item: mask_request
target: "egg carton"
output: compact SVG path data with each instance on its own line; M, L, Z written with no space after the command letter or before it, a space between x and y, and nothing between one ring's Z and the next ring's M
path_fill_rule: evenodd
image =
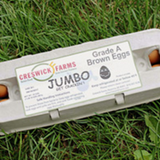
M156 29L150 29L142 31L125 35L118 36L101 40L89 42L69 47L56 49L51 51L33 55L24 56L24 57L0 63L0 84L6 86L8 90L8 100L0 102L0 135L3 135L5 133L10 133L48 126L60 123L67 121L74 120L108 112L126 108L160 99L160 69L159 65L153 67L149 58L150 53L155 50L160 51L160 30ZM88 50L118 43L125 42L123 41L128 41L131 47L134 59L135 64L141 81L142 86L138 88L115 94L105 96L76 104L72 104L68 106L55 109L27 116L26 117L23 105L20 93L20 89L17 81L15 69L20 67L29 65L43 61L71 55L75 53L84 52Z

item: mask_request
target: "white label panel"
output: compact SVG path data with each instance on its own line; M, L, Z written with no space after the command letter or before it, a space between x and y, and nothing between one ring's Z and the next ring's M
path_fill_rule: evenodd
M135 89L142 86L134 62L133 56L128 42L123 42L121 43L112 45L80 53L57 59L53 59L49 61L42 62L35 64L16 69L17 78L19 85L22 99L26 115L36 114L37 113L55 109L73 104L78 103L105 96L124 92L128 90Z

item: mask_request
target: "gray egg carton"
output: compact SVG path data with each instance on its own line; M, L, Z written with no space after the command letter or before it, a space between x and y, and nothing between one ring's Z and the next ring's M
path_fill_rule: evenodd
M5 131L5 133L11 133L21 131L28 130L41 127L48 126L67 121L88 117L94 115L126 108L137 105L149 102L155 100L160 99L160 67L153 68L150 63L148 56L154 49L160 50L160 30L156 29L147 30L134 33L128 34L91 42L87 42L82 44L69 47L56 49L51 51L38 54L25 56L21 58L13 60L0 63L0 84L6 85L8 89L9 95L9 100L0 103L0 135L3 135ZM25 114L15 73L15 68L40 62L46 60L53 59L72 54L100 47L117 43L123 42L124 41L129 41L133 54L136 66L138 70L142 85L142 87L121 93L100 98L64 107L57 109L33 115L27 116Z

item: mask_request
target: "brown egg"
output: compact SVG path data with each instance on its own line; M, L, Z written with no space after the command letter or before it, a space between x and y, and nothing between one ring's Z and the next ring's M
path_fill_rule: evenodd
M0 85L0 98L3 98L8 96L8 91L6 86L2 85Z
M7 99L4 99L0 100L0 102L3 102L9 100Z
M160 64L156 64L151 67L160 67Z
M152 65L153 64L160 62L160 55L158 50L153 50L149 55L149 59Z

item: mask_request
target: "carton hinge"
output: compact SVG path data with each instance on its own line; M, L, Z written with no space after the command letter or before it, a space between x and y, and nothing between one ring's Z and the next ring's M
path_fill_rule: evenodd
M121 94L116 94L115 96L115 100L118 105L126 103L125 102L125 97L124 93L119 93Z
M59 110L57 109L55 110L49 111L49 114L52 120L59 118L60 118Z

